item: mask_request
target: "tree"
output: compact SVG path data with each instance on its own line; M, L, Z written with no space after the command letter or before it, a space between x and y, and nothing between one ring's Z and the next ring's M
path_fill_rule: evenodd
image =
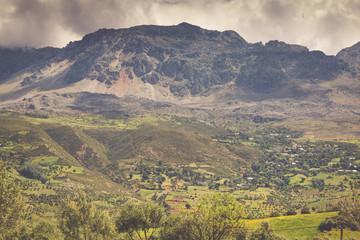
M201 202L199 206L195 211L193 215L194 223L193 234L201 239L217 240L225 238L231 235L235 231L244 228L244 224L241 220L244 216L244 210L241 204L238 203L234 197L229 194L222 194L218 193L208 197L204 197Z
M325 185L324 179L320 179L314 178L311 180L312 186L313 188L317 188L320 192L324 189Z
M358 189L358 185L356 181L351 181L350 184L352 192L352 198L350 199L343 200L339 202L340 208L341 209L338 215L339 221L341 221L341 224L346 224L344 225L354 230L360 230L360 202L357 189Z
M5 235L9 233L17 224L19 220L21 212L23 205L21 197L19 188L12 178L9 177L6 168L5 164L0 160L0 238Z
M341 209L338 215L339 221L346 226L353 230L360 230L360 202L357 200L353 201L355 200L345 199L347 200L342 200L339 204Z
M284 240L286 239L281 236L277 235L270 227L268 222L262 222L260 227L250 234L249 240Z
M326 230L328 231L335 227L340 227L340 226L349 228L355 231L355 230L360 231L360 202L357 191L358 185L357 187L357 182L353 181L350 184L352 191L352 199L347 199L341 200L339 203L340 211L338 215L334 217L325 219L319 226L319 230L323 231Z
M163 240L193 240L195 239L191 232L191 229L192 219L191 215L184 212L176 214L174 214L170 215L164 222L164 224L160 231L160 239Z
M162 239L185 240L185 239L192 240L216 240L227 239L233 236L239 235L245 229L244 224L241 220L244 216L244 210L241 204L238 203L234 197L229 194L222 194L218 193L218 194L203 198L198 208L191 211L185 211L176 216L171 216L169 220L166 221L166 224L160 235Z
M77 240L82 239L81 235L81 231L80 228L82 227L80 213L78 207L79 203L75 204L75 203L69 200L67 200L62 203L61 208L61 219L59 223L59 227L62 232L64 235L66 240L68 239L72 239ZM83 229L86 230L86 227ZM84 217L81 218L84 219Z
M252 170L257 173L259 173L260 169L261 169L261 165L258 163L252 163L251 166Z
M95 239L98 239L99 235L103 237L103 239L112 239L113 235L114 235L114 231L112 222L108 214L102 211L96 210L95 211L93 215L91 226L91 230L94 235L95 235Z
M75 240L83 239L85 240L95 238L96 240L100 234L103 239L107 239L111 237L113 232L112 229L112 224L108 217L106 213L96 209L90 202L88 202L84 194L80 193L78 197L75 200L75 202L69 200L69 199L63 202L61 208L61 219L59 223L59 227L66 239L70 239Z
M31 239L48 240L52 240L63 239L59 237L62 235L61 234L60 230L54 225L46 221L42 221L34 227L31 234Z
M128 203L121 209L120 213L120 217L117 219L116 224L117 231L120 233L128 233L131 238L134 231L140 239L150 239L152 236L161 225L165 214L163 208L156 203L148 201L144 203L138 204L132 203ZM140 234L143 233L144 237Z

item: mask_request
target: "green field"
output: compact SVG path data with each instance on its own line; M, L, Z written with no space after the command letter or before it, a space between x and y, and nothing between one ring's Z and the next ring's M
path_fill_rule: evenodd
M297 239L301 240L312 239L322 233L318 229L318 225L326 218L336 216L338 212L330 212L328 213L308 214L304 215L286 216L271 218L255 220L250 220L246 221L246 225L251 229L255 229L261 225L259 224L263 221L269 222L271 228L277 233L289 239Z

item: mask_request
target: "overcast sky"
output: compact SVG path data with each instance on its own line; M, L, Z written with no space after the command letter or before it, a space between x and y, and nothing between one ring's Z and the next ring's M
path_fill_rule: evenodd
M70 41L79 40L84 35L100 28L125 28L143 24L176 25L182 22L187 22L207 29L220 30L234 30L249 42L265 42L276 39L290 43L305 45L312 50L321 50L328 54L335 54L343 48L348 47L360 41L360 0L0 0L0 46L16 46L39 47L50 46L63 47Z

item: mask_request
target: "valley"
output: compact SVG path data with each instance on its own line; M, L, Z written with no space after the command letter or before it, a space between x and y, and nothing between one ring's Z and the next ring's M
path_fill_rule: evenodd
M337 211L337 201L351 195L350 181L358 181L360 159L359 138L356 132L358 126L350 123L343 125L337 123L336 134L333 139L323 135L323 131L336 122L312 121L314 128L303 129L302 124L308 125L309 121L295 125L291 122L259 123L252 121L240 121L235 124L221 125L191 118L157 114L121 115L82 113L77 115L59 114L42 115L33 113L2 112L0 116L2 124L0 130L1 148L0 155L10 167L11 176L19 180L22 193L30 207L25 219L30 222L45 218L54 218L62 198L83 190L90 197L94 204L101 209L105 209L115 216L119 207L129 199L150 200L161 203L172 213L197 206L204 196L217 192L231 193L244 206L247 219L267 219L272 216L285 215L292 208L299 214L304 207L308 207L315 217L318 213ZM347 133L348 127L354 129L352 136ZM322 131L318 126L324 126ZM253 220L249 220L250 226Z

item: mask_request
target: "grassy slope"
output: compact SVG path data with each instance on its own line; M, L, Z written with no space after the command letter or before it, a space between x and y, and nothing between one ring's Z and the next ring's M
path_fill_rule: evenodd
M155 163L161 160L166 165L188 165L194 163L199 166L205 164L209 165L212 171L224 172L228 172L238 167L246 164L244 160L232 153L223 146L202 135L174 128L145 124L133 130L125 130L119 131L113 130L93 129L86 130L86 133L98 141L104 144L108 150L108 157L110 161L123 161L146 160Z
M55 124L42 124L40 125L48 134L48 135L77 160L80 164L92 169L96 168L98 169L107 165L109 162L106 157L106 147L94 139L85 134L82 130L77 127L62 126Z
M360 125L347 122L342 122L328 121L322 120L324 121L312 121L308 120L298 121L289 121L291 120L275 124L275 126L288 127L293 130L304 132L303 139L328 140L336 140L355 141L355 143L359 143L360 139Z
M95 192L119 193L124 190L123 186L113 182L106 176L97 171L93 171L85 168L74 156L74 152L76 152L78 147L84 144L91 146L98 152L100 157L105 155L105 147L89 137L73 128L51 124L43 124L39 125L35 124L37 119L25 120L21 117L7 114L2 114L0 117L0 137L4 142L4 148L0 149L3 155L4 160L11 161L15 164L19 164L18 158L22 158L25 161L30 161L35 164L63 167L62 174L59 174L60 178L57 177L58 174L53 175L54 179L51 176L50 182L60 182L62 186L69 189L76 188L87 188L91 189ZM6 158L7 152L16 157ZM23 179L25 182L26 179L15 174L15 177ZM72 166L69 170L66 166ZM57 132L60 136L53 134ZM50 133L49 129L54 130ZM45 131L49 131L50 135ZM37 180L31 180L37 182Z
M52 154L59 158L58 163L64 165L82 167L99 171L106 168L105 172L111 179L114 175L121 174L116 168L125 164L127 168L140 160L145 160L149 163L154 164L161 160L166 165L180 165L197 167L206 166L208 171L215 172L226 175L234 171L239 167L246 165L246 161L230 151L224 146L212 140L209 135L222 131L190 119L176 118L146 115L130 118L110 119L95 115L87 115L75 117L69 116L63 116L44 118L36 118L14 113L2 113L0 119L2 125L1 132L4 138L26 132L25 136L16 144L21 147L39 145L46 150L35 152L34 158ZM85 178L81 179L77 170L76 174L67 173L67 176L79 182L89 182ZM91 178L97 174L85 170L85 175ZM245 156L252 155L247 149ZM199 125L199 133L195 131ZM113 166L108 168L109 164Z
M250 220L246 222L250 229L254 229L260 226L261 221L267 221L275 232L289 239L297 239L299 240L312 239L321 233L317 228L318 226L325 218L335 216L337 215L337 212L327 212L329 213L308 214L304 215L286 216L279 217L275 218L262 219L258 220Z
M333 229L331 232L327 232L319 234L317 237L319 237L319 239L330 240L337 240L341 239L341 231L337 229ZM353 231L346 229L344 229L343 234L343 239L346 240L353 240L360 239L360 231Z
M24 145L38 146L45 145L47 146L48 150L57 156L63 159L65 164L76 164L76 161L74 157L66 151L55 141L50 137L48 135L43 129L33 124L15 116L7 114L2 114L0 117L1 126L0 124L0 132L1 136L5 139L11 138L13 135L15 141L19 141ZM16 135L22 132L28 133L22 138L16 138ZM41 154L41 152L38 153Z

